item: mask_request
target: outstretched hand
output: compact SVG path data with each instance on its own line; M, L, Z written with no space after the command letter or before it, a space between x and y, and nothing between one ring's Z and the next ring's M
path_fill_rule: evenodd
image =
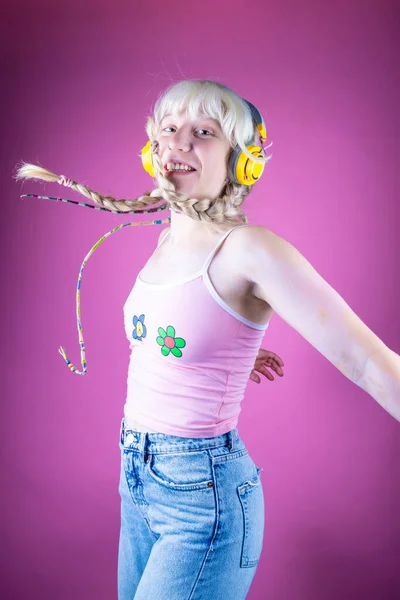
M284 374L281 367L285 365L284 364L281 358L276 354L270 351L260 348L257 356L255 362L254 367L250 375L250 379L255 382L259 384L261 380L260 376L256 374L256 370L259 374L260 373L266 377L271 381L273 381L274 377L272 373L268 371L267 367L275 371L281 378Z

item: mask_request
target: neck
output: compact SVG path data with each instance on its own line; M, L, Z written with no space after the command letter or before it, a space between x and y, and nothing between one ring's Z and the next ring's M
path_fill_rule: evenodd
M171 213L171 222L170 224L171 232L169 236L172 244L180 245L185 244L191 245L195 242L210 238L227 229L226 227L215 223L206 223L208 222L193 219L187 215L181 213L170 207Z

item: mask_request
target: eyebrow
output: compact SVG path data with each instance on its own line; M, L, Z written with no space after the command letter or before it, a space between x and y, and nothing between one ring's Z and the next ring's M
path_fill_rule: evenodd
M208 120L212 122L214 125L215 126L222 131L222 130L218 122L219 121L217 121L211 117L207 116L198 116L197 119L200 119L206 121ZM161 123L165 118L169 117L171 117L175 116L171 113L166 113L161 120Z

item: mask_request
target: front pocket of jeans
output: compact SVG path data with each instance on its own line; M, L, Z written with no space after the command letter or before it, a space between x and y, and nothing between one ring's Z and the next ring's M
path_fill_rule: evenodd
M210 458L207 452L203 451L157 454L151 454L146 464L146 471L153 480L169 489L173 489L187 491L205 489L209 489L213 487L213 472Z
M253 567L257 565L261 554L262 548L264 528L264 502L262 486L260 475L262 468L257 467L257 473L255 477L241 485L237 489L242 509L243 521L243 536L240 567Z

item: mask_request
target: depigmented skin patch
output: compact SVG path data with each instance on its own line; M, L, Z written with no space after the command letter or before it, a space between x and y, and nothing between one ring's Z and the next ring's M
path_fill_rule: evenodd
M319 308L319 312L321 319L321 324L325 324L326 321L328 317L328 315L325 309L321 307Z

